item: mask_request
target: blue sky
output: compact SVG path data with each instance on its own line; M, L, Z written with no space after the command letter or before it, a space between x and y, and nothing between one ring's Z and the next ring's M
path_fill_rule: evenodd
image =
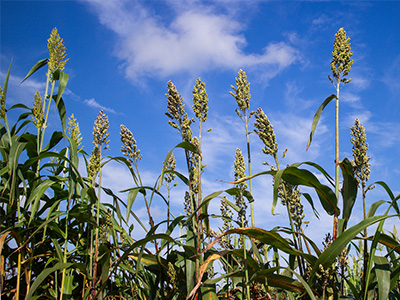
M45 72L38 73L22 85L17 85L36 61L47 57L47 40L52 29L56 26L65 43L69 60L64 71L71 76L64 97L68 115L74 114L78 121L84 138L84 150L90 154L93 123L100 109L104 110L110 121L110 155L120 155L119 127L122 123L132 131L143 156L140 164L141 174L147 184L153 184L160 172L166 153L180 141L178 133L167 124L166 103L167 81L172 80L184 98L189 116L192 103L191 91L198 76L205 82L209 98L209 115L205 126L214 130L203 137L204 160L207 165L204 175L204 190L209 193L231 187L219 180L232 180L235 148L245 149L244 125L235 113L236 103L230 92L239 68L245 71L251 84L251 109L262 108L274 126L280 153L288 148L284 164L310 160L320 164L333 175L334 169L334 103L326 107L309 152L305 150L313 116L322 101L336 91L328 79L334 35L343 26L351 40L354 62L349 76L353 81L341 90L340 119L340 158L351 157L350 128L358 117L366 128L372 165L370 182L381 180L387 182L394 191L400 192L397 181L400 171L398 160L400 137L399 105L400 81L400 1L227 1L176 1L5 1L1 0L0 77L2 83L11 58L13 58L7 106L20 102L31 105L36 88L44 94ZM255 180L256 225L268 229L279 224L287 224L284 215L272 216L270 210L272 193L271 178L263 177ZM103 183L116 191L131 187L132 183L122 166L112 164L105 167ZM273 162L261 152L261 144L256 135L251 134L251 144L253 173L266 170L262 162ZM307 219L312 221L307 233L323 238L324 232L330 230L331 224L321 211L321 220L316 220L308 209ZM173 190L173 208L176 215L182 211L182 183ZM161 221L166 213L161 202L155 202L152 209L156 220ZM386 198L381 189L375 189L369 194L368 203ZM178 169L185 173L183 153L177 151ZM134 209L145 218L145 211L141 203L135 203ZM362 219L360 200L355 209L358 213L353 221ZM57 118L52 117L49 128L59 129ZM220 205L217 201L210 206L216 214ZM277 212L285 212L280 206Z

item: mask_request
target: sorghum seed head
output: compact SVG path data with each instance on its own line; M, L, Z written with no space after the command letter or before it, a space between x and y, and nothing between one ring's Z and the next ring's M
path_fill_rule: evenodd
M234 92L230 92L230 93L236 100L240 111L246 113L249 108L250 108L250 104L249 102L251 97L250 92L250 84L247 79L247 77L244 71L240 69L238 73L238 77L236 79L236 89L235 87L231 85L231 89L232 88ZM241 115L239 111L237 111L237 112L240 118L242 116Z
M278 145L276 141L276 138L273 127L268 118L265 114L261 108L258 108L255 115L256 121L254 124L255 128L255 132L258 136L265 146L262 150L265 154L275 156L278 150Z
M193 88L193 102L194 102L193 106L193 110L197 118L198 118L200 122L205 122L207 118L208 106L207 107L208 101L208 95L207 95L204 81L203 83L199 77L196 81L196 85Z
M109 141L107 139L110 133L108 131L109 127L109 123L108 118L104 113L102 109L98 114L95 121L93 129L93 143L98 146L101 151L101 147L105 147L102 149L104 150L108 149L108 145Z
M38 90L37 89L34 98L34 102L32 111L33 115L33 117L32 115L33 122L37 128L42 128L44 124L44 112L43 101Z
M355 175L358 182L364 186L368 180L370 175L370 156L367 155L367 151L369 146L366 140L366 136L365 129L358 119L355 119L355 125L351 127L351 142L353 146L352 149L354 161L353 159L352 164L355 171Z
M340 82L344 83L348 83L351 79L344 78L349 72L354 61L350 59L353 54L351 50L350 38L346 37L346 31L342 28L340 28L335 35L335 40L333 46L332 58L331 65L331 69L333 77ZM331 82L333 82L332 78L330 77Z
M66 63L69 59L63 60L66 56L66 49L64 45L63 39L61 39L58 33L57 28L54 28L51 33L50 37L48 40L49 59L48 63L48 67L50 71L50 77L57 70L63 71L64 68Z
M74 117L74 114L72 114L68 122L67 132L70 136L71 139L74 140L77 145L78 149L81 145L81 143L82 139L79 127L79 123L77 121Z
M136 141L134 138L132 133L128 128L121 124L120 127L120 131L121 141L123 144L123 146L121 146L121 152L133 162L140 160L143 157L140 155L140 151L137 147Z

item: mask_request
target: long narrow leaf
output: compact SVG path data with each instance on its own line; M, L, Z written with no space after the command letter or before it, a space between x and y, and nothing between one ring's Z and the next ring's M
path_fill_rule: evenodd
M395 215L390 216L379 216L368 218L355 225L348 229L344 232L320 255L318 259L313 266L312 270L310 274L310 279L309 281L311 285L315 282L316 274L321 264L325 268L327 268L333 263L336 258L343 250L353 238L355 238L357 234L369 226L373 224L386 219L390 217L397 216Z
M11 60L8 70L6 74L3 86L3 93L4 101L6 101L6 97L8 86L9 78L12 62L12 60Z
M333 94L326 98L319 108L315 114L313 119L312 126L306 150L310 147L315 130L319 121L321 115L324 109L332 100L338 98Z
M50 268L47 268L42 271L37 277L31 287L28 294L25 299L30 300L34 294L36 290L40 285L44 279L45 279L52 273L56 271L63 270L65 270L69 268L75 264L73 263L57 263L56 265Z
M53 78L59 81L58 86L58 91L56 99L56 106L58 106L58 104L65 89L68 82L69 76L68 74L59 70L56 70L53 75Z
M48 60L49 59L45 59L38 61L31 69L21 82L20 84L21 84L33 74L47 64Z
M340 211L337 205L337 199L334 192L327 186L320 183L316 176L309 171L304 169L300 169L293 167L289 167L283 170L282 178L286 181L294 185L302 185L314 188L317 193L321 203L326 212L330 215L338 215Z

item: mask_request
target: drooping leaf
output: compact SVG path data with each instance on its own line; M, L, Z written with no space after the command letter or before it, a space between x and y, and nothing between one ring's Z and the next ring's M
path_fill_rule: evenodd
M309 171L304 169L299 169L295 167L289 167L283 170L282 178L289 183L295 185L301 185L310 187L314 188L317 193L321 203L326 212L330 215L337 215L341 212L337 206L337 199L335 195L334 191L327 186L320 183L316 176Z
M270 245L279 249L285 253L303 257L304 259L313 264L317 259L312 255L304 253L290 246L289 242L281 236L274 230L269 231L259 228L248 227L246 228L240 228L229 230L224 233L220 235L216 238L210 243L208 245L202 253L203 253L212 248L223 236L235 233L245 235L267 245Z
M48 60L47 58L42 60L41 60L36 63L31 69L21 82L20 84L21 84L33 74L47 64Z
M53 74L53 79L57 80L59 81L58 86L58 91L56 99L56 105L57 107L60 100L68 82L69 76L68 74L62 71L58 70L56 70Z
M300 167L302 165L308 165L313 167L322 173L332 186L333 188L335 185L334 180L329 174L326 170L319 165L313 162L307 161L308 162L295 163L290 166L296 167Z
M59 131L54 131L52 134L52 135L49 142L42 150L44 152L46 152L56 146L63 137L63 133Z
M318 258L314 265L310 274L310 279L309 281L311 285L315 282L316 274L321 264L324 268L328 268L353 238L355 238L357 234L369 226L373 224L386 219L390 217L396 216L394 215L389 216L377 216L368 218L353 226L349 228L339 236L332 243Z
M367 217L371 217L374 216L377 210L382 204L389 203L389 202L384 200L380 200L378 201L374 201L376 202L372 203L368 211L367 216Z
M326 98L319 108L315 114L313 119L312 126L306 150L310 147L315 130L319 121L321 115L324 109L332 100L337 98L336 95L333 94Z
M30 289L28 294L25 299L30 300L34 294L36 290L45 279L52 273L56 271L63 270L65 270L69 268L75 264L73 263L57 263L55 266L44 269L37 277L33 283Z
M167 165L170 158L174 150L174 149L179 148L198 154L199 152L199 148L194 145L188 142L181 142L173 148L168 152L165 159L164 160L162 169L157 187L158 191L161 187L163 183ZM176 175L187 185L189 185L189 181L186 177L179 173L174 171L168 171Z

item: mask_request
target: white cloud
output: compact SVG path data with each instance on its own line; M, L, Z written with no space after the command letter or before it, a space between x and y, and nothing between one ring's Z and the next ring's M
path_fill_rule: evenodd
M90 107L96 108L104 111L107 112L115 114L117 113L114 109L107 107L104 106L99 103L93 98L89 99L85 99L83 103Z
M31 78L28 79L21 84L20 84L24 77L21 77L10 74L8 83L7 96L7 103L12 104L23 103L29 106L33 103L34 97L36 90L40 90L39 91L43 97L45 86L45 81L41 82ZM6 73L0 71L0 75L1 85L3 84L5 77Z
M158 15L153 14L138 2L128 4L120 1L100 1L94 0L90 2L95 9L102 24L118 34L118 44L115 49L115 55L122 60L126 76L134 80L144 76L154 76L163 77L173 74L183 73L196 74L206 70L219 69L237 70L238 68L253 67L262 71L263 77L270 78L274 76L282 70L295 62L299 56L297 50L282 42L276 42L266 45L261 53L245 53L243 49L247 45L247 41L243 34L244 29L243 25L227 15L213 11L209 9L195 10L193 5L186 5L184 10L177 11L170 22Z
M362 105L360 96L357 95L349 92L343 92L340 97L340 101L344 102L350 105L351 107L359 109L362 108Z
M397 98L398 93L400 90L400 76L398 71L400 68L400 55L394 59L394 60L389 68L388 68L384 71L384 75L382 80L389 90L395 95L396 95L396 100Z

